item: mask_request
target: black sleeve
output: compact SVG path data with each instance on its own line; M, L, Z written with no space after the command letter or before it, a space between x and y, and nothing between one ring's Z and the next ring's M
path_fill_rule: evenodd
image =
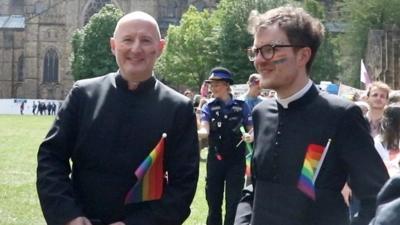
M363 117L360 109L356 106L352 104L346 111L338 127L336 140L331 140L336 142L341 155L341 159L344 161L349 173L349 184L355 196L360 199L360 204L359 215L352 223L353 225L358 224L367 224L373 217L375 213L376 203L376 196L380 189L389 177L385 166L378 153L375 149L373 140L369 133L367 122Z
M190 213L190 206L195 195L199 172L199 153L197 129L195 114L191 103L187 102L185 106L179 108L177 112L172 119L174 123L174 128L167 137L167 151L165 155L166 164L166 170L168 174L168 182L164 189L162 200L149 202L139 209L130 211L125 222L128 225L153 225L157 224L179 225L183 223Z
M377 206L376 217L371 221L370 225L383 225L396 224L400 224L400 176L397 176L390 179L384 186L378 195L377 202L378 208Z
M248 185L242 192L242 198L239 203L237 209L234 225L249 225L251 220L252 213L253 197L253 185Z
M78 89L77 85L75 84L57 115L53 124L45 139L41 144L38 151L37 182L36 181L38 195L43 213L46 221L48 225L63 225L72 219L83 215L82 211L74 196L74 193L70 178L71 168L69 161L71 157L71 153L76 141L77 127Z

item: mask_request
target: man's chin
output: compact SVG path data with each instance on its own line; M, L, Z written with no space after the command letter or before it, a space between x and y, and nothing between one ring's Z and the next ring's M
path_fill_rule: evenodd
M260 86L264 89L273 89L273 84L272 86L271 82L265 82L265 81L261 83Z

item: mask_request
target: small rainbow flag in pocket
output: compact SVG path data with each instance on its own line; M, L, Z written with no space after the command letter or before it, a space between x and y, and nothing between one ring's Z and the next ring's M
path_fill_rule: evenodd
M137 177L137 181L133 188L129 191L125 198L125 204L156 200L160 199L163 193L164 177L163 159L164 153L164 145L165 139L167 135L164 133L156 146L140 165L135 171L135 176Z
M314 200L316 199L315 192L315 182L325 157L330 145L331 139L329 139L327 145L324 147L320 145L311 144L307 147L307 151L304 160L297 186L301 191L309 197Z
M247 177L251 177L251 159L253 151L252 145L249 143L245 143L246 145L247 155L246 153L245 162L246 166L245 170L245 174ZM240 128L240 130L243 136L246 132L245 129L242 125Z

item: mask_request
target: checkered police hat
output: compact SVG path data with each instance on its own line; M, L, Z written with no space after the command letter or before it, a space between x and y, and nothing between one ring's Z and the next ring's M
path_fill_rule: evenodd
M209 78L205 82L217 81L220 80L228 82L231 86L233 83L233 81L232 76L233 76L232 72L227 69L223 67L216 67L211 70Z

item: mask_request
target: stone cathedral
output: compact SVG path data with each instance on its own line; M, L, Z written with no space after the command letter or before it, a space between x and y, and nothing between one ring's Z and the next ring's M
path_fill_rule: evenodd
M214 8L218 0L0 0L0 98L60 99L64 98L70 89L74 81L70 70L69 57L72 51L70 41L72 35L75 30L85 25L91 16L98 11L106 4L112 4L126 12L138 10L144 11L154 16L159 23L162 33L166 32L169 24L177 24L189 5L194 5L197 9Z

